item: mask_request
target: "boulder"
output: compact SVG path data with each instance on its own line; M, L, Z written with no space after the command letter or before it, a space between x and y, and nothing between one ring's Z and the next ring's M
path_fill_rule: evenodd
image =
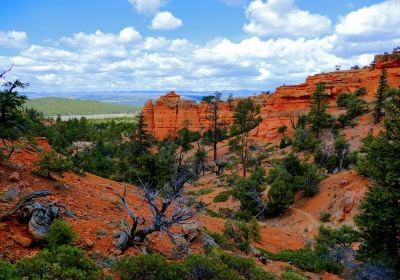
M23 246L24 247L29 247L32 243L32 239L30 239L30 238L19 235L12 235L11 238L13 240L17 243Z

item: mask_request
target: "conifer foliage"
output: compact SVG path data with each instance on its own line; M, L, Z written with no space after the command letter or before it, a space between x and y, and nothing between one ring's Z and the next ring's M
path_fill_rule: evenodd
M311 123L312 129L316 134L316 137L319 138L319 134L321 129L328 126L329 122L329 116L326 111L328 107L327 102L328 97L325 91L325 85L322 83L318 83L316 88L311 98L311 108L308 117L309 122Z
M380 122L384 114L383 112L383 108L385 99L386 91L388 90L387 73L385 68L382 68L382 72L380 78L378 90L377 89L373 117L374 115L374 121L376 124Z

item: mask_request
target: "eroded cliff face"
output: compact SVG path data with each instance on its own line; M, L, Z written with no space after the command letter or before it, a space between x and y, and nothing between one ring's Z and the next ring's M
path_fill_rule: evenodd
M335 106L335 101L338 95L343 92L353 92L362 87L366 87L367 93L363 98L368 102L372 102L379 83L382 65L377 65L376 69L366 68L358 70L340 71L319 74L308 77L304 83L297 85L277 87L275 94L263 94L253 97L254 101L261 106L261 115L264 121L250 133L257 139L264 141L275 141L281 137L277 131L280 126L286 125L289 129L288 133L292 133L291 128L290 118L295 119L299 115L308 113L310 105L310 98L318 83L325 83L326 93L331 97L329 102L331 106L329 112L334 115L340 112ZM143 111L147 122L149 132L153 134L157 139L172 138L176 136L177 131L185 126L194 131L202 131L208 127L207 112L207 104L203 103L197 104L193 101L182 100L174 91L161 97L155 102L149 100L144 107ZM388 82L391 87L396 87L400 86L400 61L394 62L392 61L386 65ZM226 103L221 105L220 115L223 120L228 123L232 123L232 108Z
M209 126L208 114L208 105L202 101L199 105L194 101L182 100L176 92L170 92L154 102L150 99L144 106L143 111L149 133L153 134L157 139L174 138L179 130L184 127L188 127L191 131L204 131ZM220 115L221 119L229 123L232 121L232 110L230 110L228 104L221 104L221 110Z

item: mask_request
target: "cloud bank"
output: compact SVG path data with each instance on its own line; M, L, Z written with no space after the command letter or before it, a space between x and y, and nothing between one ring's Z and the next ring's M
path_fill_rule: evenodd
M246 38L239 40L224 38L201 44L195 43L185 38L172 39L161 36L145 36L132 26L128 26L115 33L106 33L99 30L92 33L78 32L69 36L54 39L51 43L28 45L28 35L21 31L0 31L0 45L14 48L17 55L0 55L0 64L4 67L14 64L13 75L31 83L31 91L56 91L161 90L179 89L202 90L218 90L241 89L270 90L279 85L302 82L307 75L325 71L333 71L336 64L341 64L344 70L355 64L366 65L370 63L375 52L390 49L400 43L399 20L398 0L390 0L354 11L339 19L335 26L322 16L299 10L290 0L279 1L273 0L266 1L254 0L246 8L247 22L245 26L264 24L262 33L253 32ZM295 15L304 13L310 18L299 25L303 29L316 19L325 23L324 28L312 28L302 35L289 23L279 31L273 31L274 26L284 24L280 21L269 24L272 14L282 15L286 10ZM163 19L154 24L153 29L166 28L171 21ZM263 8L254 16L254 4ZM168 28L175 28L180 24L174 23ZM389 8L391 13L382 13Z

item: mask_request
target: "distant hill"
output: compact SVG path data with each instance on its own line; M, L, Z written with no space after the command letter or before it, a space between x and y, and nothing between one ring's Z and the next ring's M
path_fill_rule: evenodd
M96 101L78 100L66 98L56 97L45 97L43 98L31 99L26 102L26 108L33 108L43 113L47 116L53 116L60 115L64 116L75 115L86 115L109 114L133 114L141 110L142 106L131 106L110 104L108 103Z

